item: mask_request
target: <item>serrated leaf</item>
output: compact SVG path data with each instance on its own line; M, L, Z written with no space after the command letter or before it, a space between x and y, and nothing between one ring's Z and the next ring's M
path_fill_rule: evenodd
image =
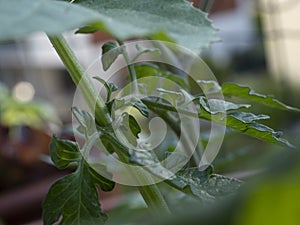
M222 90L223 94L229 97L236 97L245 99L253 101L257 103L263 104L267 106L284 110L296 112L300 112L299 108L292 107L285 104L274 98L273 96L269 95L265 95L259 94L253 91L250 87L244 86L238 84L230 83L226 83L222 85Z
M107 95L106 102L109 102L110 100L110 99L112 92L117 91L118 89L118 87L113 83L107 82L99 77L92 77L97 80L101 83L103 84L107 91Z
M79 4L93 9L101 14L111 18L112 22L107 27L113 35L121 39L126 39L133 36L142 36L155 37L155 39L162 39L173 40L181 45L189 48L193 50L198 50L209 45L210 42L219 40L215 36L216 30L211 26L211 22L207 19L207 15L201 11L193 7L192 4L185 1L177 0L154 0L150 1L144 0L135 1L127 0L117 0L113 1L99 0L86 0L84 1L80 1ZM163 32L162 37L160 34Z
M224 113L220 113L211 112L208 105L205 101L201 101L201 97L199 100L200 104L200 110L199 117L207 120L211 120L220 124L226 125L228 127L234 129L252 137L265 141L282 145L294 148L288 141L280 137L281 132L277 132L270 128L262 124L257 123L257 121L262 120L269 119L269 116L264 114L256 115L252 113L242 112L227 113L226 116Z
M82 162L75 172L62 178L54 183L51 187L43 203L43 220L45 225L51 225L57 221L62 215L61 225L78 224L104 224L107 217L101 210L98 198L98 192L96 186L98 183L106 191L113 189L115 183L99 175L84 161Z
M51 159L56 166L60 169L63 169L68 167L72 163L78 163L81 159L82 157L80 151L79 153L79 148L78 143L67 140L62 140L58 138L54 135L51 140L50 147L50 149Z
M98 192L96 186L97 185L104 191L108 191L112 190L114 186L114 182L96 173L85 160L81 154L77 143L66 140L62 140L54 136L52 139L50 146L51 159L57 167L61 169L69 167L72 164L76 164L77 168L75 172L62 178L54 183L51 187L43 203L43 216L44 224L50 225L59 220L60 216L62 216L61 224L104 224L106 216L101 210L98 198Z
M116 0L112 1L102 0L83 0L72 3L61 1L39 0L12 0L8 1L4 0L0 0L0 21L2 21L0 27L0 40L4 40L21 37L36 31L44 31L49 34L54 35L83 26L82 32L89 32L99 30L105 31L117 38L123 40L134 37L146 36L161 40L174 41L197 52L208 45L212 42L220 40L215 35L216 31L212 26L205 13L193 7L192 4L181 0L154 0L150 1L146 0L133 1L129 0Z
M206 111L210 111L212 114L226 112L237 110L244 108L248 108L252 106L248 104L235 104L235 103L219 99L206 99L206 98L201 96L200 98L199 96L199 101L202 107L204 107Z
M190 192L199 198L204 201L213 201L215 198L222 197L235 193L239 189L241 185L241 181L236 179L223 176L215 174L213 174L213 169L211 166L204 170L200 170L199 168L189 168L179 171L173 179L166 181L169 184L186 192Z
M117 43L113 41L111 41L104 43L102 46L102 53L101 60L104 71L108 70L109 68L117 58L121 53L122 55L122 49Z
M165 163L161 164L156 156L153 152L149 151L136 151L132 150L130 153L130 162L139 165L143 167L154 175L158 177L166 178L169 177L169 179L163 179L166 183L185 193L194 195L200 199L205 202L211 202L215 200L215 198L222 197L235 193L238 188L240 187L241 183L239 180L215 174L213 174L213 169L211 165L206 170L201 170L198 168L187 168L186 165L188 161L185 155L171 153L167 155L174 156L169 162L168 160L168 165ZM170 171L175 168L181 168L175 175Z

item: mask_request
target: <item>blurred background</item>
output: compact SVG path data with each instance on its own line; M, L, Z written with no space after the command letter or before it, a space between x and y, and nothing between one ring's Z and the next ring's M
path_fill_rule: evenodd
M52 182L64 174L49 164L46 156L49 152L49 142L53 133L65 138L73 139L71 128L71 109L74 93L76 88L52 47L46 36L42 33L35 33L25 39L0 43L0 217L4 224L41 224L41 202ZM237 0L207 1L194 1L194 6L203 8L207 12L215 27L219 29L219 35L223 41L213 44L210 48L203 51L201 56L211 69L220 83L227 82L235 82L249 86L258 93L274 95L278 99L292 106L300 107L300 65L298 61L300 53L300 2L296 0ZM214 163L216 172L233 176L243 179L247 179L264 169L265 163L281 152L286 150L273 144L269 144L238 134L229 132L226 136L220 153ZM92 35L75 35L71 33L66 34L67 40L84 67L88 67L95 59L99 58L102 43L112 38L108 35L100 32ZM256 104L253 112L268 114L272 116L267 125L284 132L284 137L296 146L300 146L300 117L296 114L267 108ZM144 207L142 201L133 193L125 197L118 197L118 189L113 193L105 197L103 204L106 210L110 210L117 204L122 214L122 205L130 204L136 207Z

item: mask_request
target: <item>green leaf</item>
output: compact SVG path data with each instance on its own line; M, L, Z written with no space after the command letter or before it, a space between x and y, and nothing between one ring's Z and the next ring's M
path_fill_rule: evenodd
M135 119L132 115L129 115L129 125L132 132L135 136L137 139L138 137L138 135L141 131L141 129L139 125Z
M175 176L175 178L165 181L170 185L179 189L187 193L191 192L191 193L199 198L204 201L211 201L218 197L223 197L235 193L240 187L242 183L239 180L215 174L213 174L213 169L210 165L206 170L201 170L198 168L189 168L179 171Z
M238 110L242 108L248 108L252 106L248 104L237 104L219 99L207 99L201 96L199 98L199 101L202 107L204 107L206 111L208 111L212 114L220 113L225 112L233 111L234 110ZM267 120L269 118L268 116Z
M104 21L108 32L119 39L126 39L135 36L147 36L154 39L173 40L183 46L196 51L208 46L213 41L219 40L215 36L216 30L212 27L211 22L207 19L207 15L201 11L193 7L192 4L181 0L151 0L153 1L143 0L136 1L128 0L116 0L112 1L102 0L83 0L78 3L85 7L90 8L111 19L110 21ZM98 23L90 24L90 28L98 29ZM101 23L99 28L101 29Z
M114 183L99 175L83 160L82 163L75 172L62 178L54 183L51 187L43 203L43 220L45 225L51 225L58 220L62 214L62 218L61 225L78 224L104 224L107 217L101 210L98 198L98 192L96 186L98 183L106 191L110 190L114 187Z
M80 4L70 4L69 2L44 0L12 0L8 1L4 0L0 0L0 40L4 40L22 37L36 31L44 31L51 35L61 34L62 32L80 27L86 27L79 32L92 32L98 30L106 31L118 39L123 40L134 37L146 36L155 39L161 40L174 41L192 50L197 51L207 46L212 42L220 40L215 35L216 31L212 26L205 13L193 7L192 4L182 0L141 0L137 1L127 0L116 0L112 1L102 0L87 0L75 1Z
M284 110L296 112L300 112L300 109L286 105L283 103L279 101L272 96L259 94L255 92L249 87L236 84L232 83L226 83L222 85L222 91L224 95L231 97L236 97L245 99L253 101L257 103L263 104L267 106Z
M148 108L142 101L138 99L133 99L135 100L131 102L133 107L137 109L142 115L148 118L149 116L149 112Z
M122 55L122 49L117 43L113 41L111 41L104 43L102 46L102 55L101 60L103 68L105 71L109 69L109 68L117 58L121 53Z
M287 146L292 148L295 147L286 140L279 137L283 134L281 132L277 132L270 128L262 124L255 122L261 120L269 119L269 116L264 114L256 115L252 113L242 112L236 112L230 113L230 112L225 115L224 113L211 111L207 102L203 100L204 96L203 98L199 98L200 108L199 118L202 118L207 120L211 120L220 124L226 125L228 127L234 129L252 137L258 138L258 139L269 142L279 144L283 146Z
M114 83L110 83L105 81L99 77L92 77L97 80L103 84L107 91L107 95L106 102L109 102L110 100L110 99L112 92L117 91L118 89L118 88Z
M74 29L87 24L88 22L95 21L103 21L107 19L102 15L86 8L65 2L60 1L38 0L12 0L8 1L4 0L0 0L0 40L5 40L23 37L33 32L40 31L44 31L51 35L55 35L63 33L65 31Z
M204 202L212 202L217 198L226 196L235 193L241 185L241 181L223 176L215 174L213 174L213 167L211 166L204 170L197 168L187 168L186 163L187 163L187 159L184 155L173 153L167 157L173 156L171 160L168 161L168 164L164 163L160 163L156 156L153 152L149 151L136 151L132 150L130 153L130 162L138 165L142 166L154 175L158 177L171 177L168 179L163 180L168 184L185 193L194 195ZM174 168L183 168L174 175L170 170Z
M62 216L62 220L59 224L103 224L106 219L106 215L101 210L98 198L98 192L96 186L97 184L104 191L111 191L114 187L114 182L106 178L101 176L94 171L85 160L81 154L78 145L74 142L59 139L54 136L51 141L50 148L51 158L57 167L61 169L69 166L74 163L78 165L75 172L60 179L52 185L43 203L43 216L44 224L51 225L55 222Z
M54 135L51 140L50 146L50 150L51 158L54 163L59 169L63 169L69 167L71 163L78 163L81 159L82 157L80 151L79 153L79 148L78 143L67 140L62 140L58 138Z

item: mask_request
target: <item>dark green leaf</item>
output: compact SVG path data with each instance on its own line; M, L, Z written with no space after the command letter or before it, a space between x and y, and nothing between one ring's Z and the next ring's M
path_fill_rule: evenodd
M138 137L138 135L141 131L141 129L139 125L135 119L132 115L129 115L129 125L132 132L135 136L137 139Z
M263 104L267 106L280 109L289 111L300 112L300 109L286 105L283 103L279 101L272 96L259 94L255 92L249 87L236 84L232 83L226 83L222 85L222 91L224 95L231 97L236 97L245 99L253 101L257 103Z
M117 58L121 53L122 55L122 49L116 42L110 41L105 43L102 46L102 55L101 60L103 68L105 71L109 69L109 68Z
M59 139L55 136L53 136L50 145L50 150L51 158L54 163L59 169L63 169L68 167L72 163L78 163L82 158L80 151L79 153L79 148L78 143L67 140L63 140Z
M58 168L65 168L74 162L78 165L75 172L62 178L54 183L51 187L43 203L43 216L44 224L51 225L55 222L62 216L62 220L59 224L103 224L106 219L106 215L103 214L101 210L98 198L98 192L96 186L97 184L104 191L108 191L112 190L114 186L114 182L98 174L95 170L90 167L81 154L77 143L66 140L61 140L54 136L51 141L50 148L51 157L53 161Z
M98 192L96 186L98 184L106 191L113 189L114 183L99 175L83 160L81 164L74 173L66 176L55 182L51 187L43 203L43 220L45 225L51 225L55 222L62 216L60 224L64 225L75 224L104 224L107 217L101 210L98 198Z

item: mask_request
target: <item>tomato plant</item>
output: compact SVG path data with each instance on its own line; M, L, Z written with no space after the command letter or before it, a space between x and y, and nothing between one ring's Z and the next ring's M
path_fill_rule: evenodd
M137 187L151 213L159 217L174 213L173 205L165 200L164 195L157 183L165 182L165 189L175 189L183 193L184 198L189 198L203 206L235 194L242 184L241 180L215 174L211 164L219 149L227 128L264 141L293 148L289 142L281 137L281 133L261 123L270 116L249 112L253 103L288 111L299 112L299 109L286 105L271 96L256 93L248 87L233 83L218 84L211 72L197 57L202 49L219 40L215 29L205 13L183 0L136 0L79 0L70 2L49 0L0 0L0 40L21 38L35 31L44 31L61 59L78 89L84 97L89 109L82 109L75 106L72 109L74 119L74 131L84 142L83 146L76 142L53 137L50 145L52 161L58 169L75 168L74 172L60 179L52 185L43 204L43 222L49 225L58 221L62 224L105 224L107 216L102 210L99 201L98 188L104 191L112 191L116 182ZM100 90L94 88L93 82L79 63L71 49L61 34L66 31L75 29L79 33L108 32L115 40L103 44L101 59L102 69L94 80L106 89L106 99L98 94ZM129 78L121 89L100 75L118 65L118 59L126 69L125 76ZM209 138L201 136L197 130L203 121L208 121L210 130L218 129ZM156 132L159 140L160 136L169 137L169 141L153 147L153 141L142 136L153 137ZM91 154L94 149L102 149L100 157L95 159ZM247 103L235 103L236 98ZM134 38L140 40L133 42L125 41ZM122 166L122 172L115 170Z

